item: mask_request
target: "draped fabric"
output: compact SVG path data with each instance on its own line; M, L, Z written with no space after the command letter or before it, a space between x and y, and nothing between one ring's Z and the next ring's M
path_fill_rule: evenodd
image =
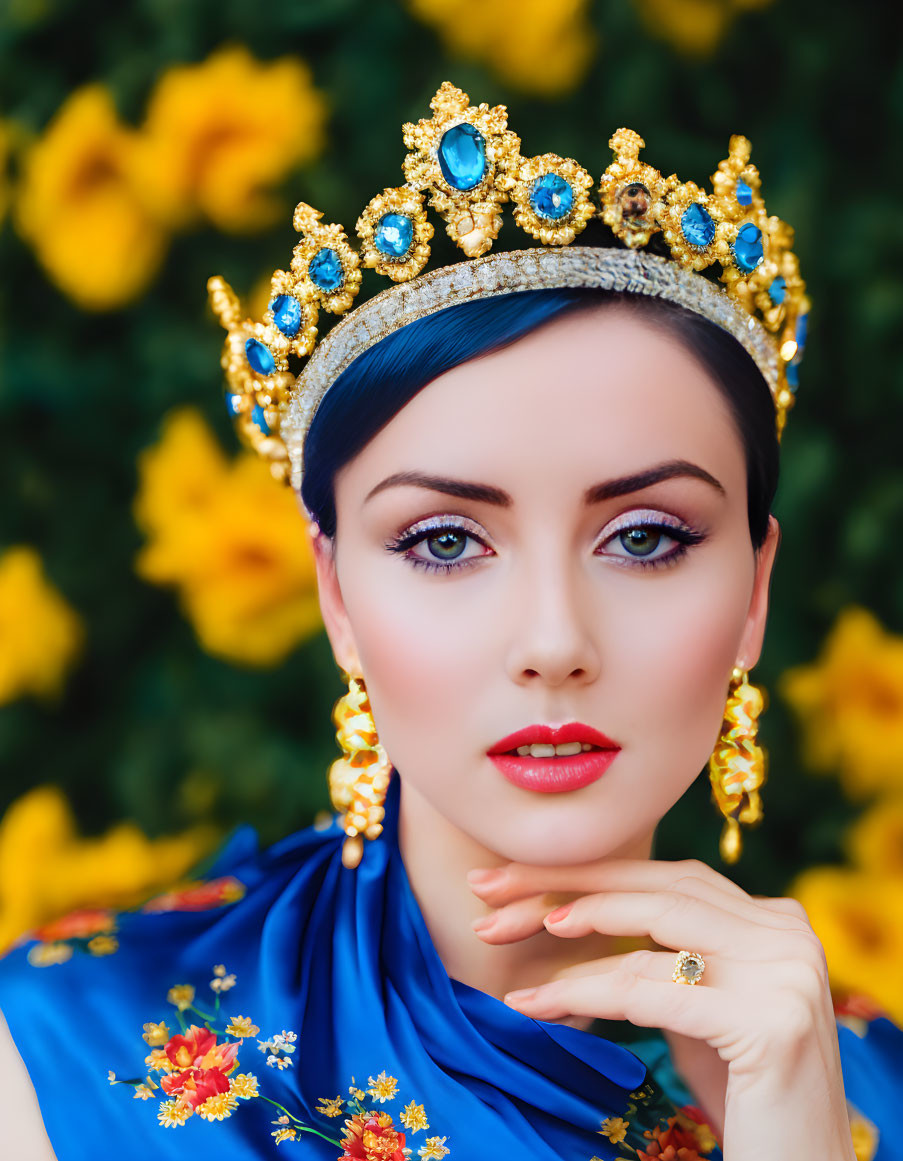
M213 1155L220 1161L244 1161L273 1155L277 1149L279 1105L317 1132L301 1131L277 1150L309 1158L341 1158L352 1089L358 1090L369 1113L380 1114L406 1139L400 1152L351 1151L361 1159L517 1157L518 1161L560 1161L656 1156L655 1138L720 1161L721 1154L668 1057L667 1041L651 1029L632 1048L587 1031L527 1017L487 994L449 977L436 951L406 874L398 844L399 778L392 776L381 838L366 843L360 867L349 871L341 862L342 833L335 818L327 828L306 828L260 853L253 830L239 829L220 853L205 888L164 896L135 911L118 913L94 935L76 918L39 938L27 938L0 961L0 1004L31 1077L58 1161L112 1156L145 1161ZM144 1100L132 1085L108 1082L109 1070L120 1080L164 1082L179 1071L153 1071L164 1040L142 1039L144 1025L166 1022L167 1034L204 1022L197 1012L170 1002L175 985L189 985L223 1045L225 1024L238 1015L247 1017L260 1032L236 1040L238 1064L228 1075L256 1076L260 1096L237 1100L220 1121L195 1115L174 1128L158 1123L160 1088ZM851 1079L866 1115L878 1123L902 1085L903 1033L885 1020L892 1037L873 1053L867 1040L840 1026L843 1058L863 1080Z

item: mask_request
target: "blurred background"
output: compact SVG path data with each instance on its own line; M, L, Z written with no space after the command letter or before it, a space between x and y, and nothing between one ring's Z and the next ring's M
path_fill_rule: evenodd
M796 248L813 306L797 405L789 417L776 512L784 528L764 657L752 676L770 694L760 733L771 755L761 827L744 830L742 861L727 869L717 857L721 822L704 773L661 824L656 858L700 857L756 894L800 897L826 949L837 997L863 996L903 1023L903 479L901 467L903 188L903 64L891 6L872 0L853 7L806 0L242 0L5 0L0 18L0 785L0 948L35 929L48 941L102 930L92 923L46 926L71 911L134 905L164 886L198 881L206 859L241 822L254 826L263 844L328 816L327 766L338 755L330 711L344 690L319 619L312 563L293 498L236 439L223 405L219 358L224 335L205 304L208 275L224 274L259 318L273 269L285 265L295 240L290 211L303 198L350 231L370 196L401 181L401 123L429 115L428 100L446 78L480 101L506 104L526 155L553 151L577 159L598 177L611 159L607 138L624 124L646 138L645 161L707 187L733 132L750 137L768 208L796 227Z

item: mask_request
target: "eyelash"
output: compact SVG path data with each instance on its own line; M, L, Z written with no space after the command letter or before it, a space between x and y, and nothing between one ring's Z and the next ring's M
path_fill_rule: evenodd
M463 525L442 517L426 526L415 525L384 545L387 551L399 554L414 567L423 568L430 572L446 574L469 567L487 558L484 554L451 562L431 561L415 555L410 551L416 544L447 531L462 532L468 537L487 547L478 535ZM618 526L602 543L606 544L622 533L637 529L661 531L677 542L674 548L664 555L652 558L634 557L631 562L618 566L631 568L652 569L672 566L685 556L690 547L700 544L706 539L706 535L681 524L672 524L660 519L633 519ZM637 513L638 516L653 516L653 513ZM625 561L630 558L615 558Z

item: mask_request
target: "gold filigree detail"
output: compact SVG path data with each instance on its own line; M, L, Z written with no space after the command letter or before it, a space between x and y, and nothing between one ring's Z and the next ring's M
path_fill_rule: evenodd
M291 267L301 287L315 297L326 311L337 314L344 313L351 305L360 288L361 278L358 255L350 246L342 226L337 224L321 225L322 212L304 202L299 202L294 211L293 222L294 228L303 236L293 250ZM319 285L310 272L311 262L320 252L332 250L342 269L342 283L332 290Z
M519 227L546 245L564 245L570 243L583 230L596 211L588 195L594 183L592 176L572 159L550 153L521 161L511 196L515 204L514 215ZM558 219L541 216L535 209L532 200L534 182L546 175L555 175L567 183L571 190L572 203L568 212Z
M444 82L430 102L434 117L403 125L403 141L409 152L402 163L406 182L416 190L430 189L430 203L445 220L447 233L468 257L477 257L487 252L498 235L502 222L500 207L508 200L519 160L520 138L507 129L507 110L505 106L471 105L469 96L449 82ZM481 180L471 188L461 190L449 184L442 172L439 156L440 146L445 133L460 125L469 125L481 136L485 153L485 167Z
M598 190L602 205L601 215L604 223L630 248L645 246L660 227L655 217L655 208L679 182L675 174L665 179L659 170L639 160L639 151L646 147L643 138L632 130L620 127L608 142L616 157L601 177Z
M357 221L356 231L362 243L361 262L365 267L372 268L396 282L406 281L419 274L428 261L430 253L429 242L435 230L427 217L421 193L408 187L385 188L371 200ZM376 248L375 240L381 219L389 213L402 215L410 219L412 227L412 241L405 253L396 258Z

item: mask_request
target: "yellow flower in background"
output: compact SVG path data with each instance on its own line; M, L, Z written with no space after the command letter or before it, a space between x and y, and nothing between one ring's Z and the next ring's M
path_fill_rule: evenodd
M176 880L213 849L220 833L205 825L174 836L150 840L133 823L119 823L97 839L80 837L68 802L58 787L44 786L32 790L12 804L0 820L0 950L24 933L78 909L89 907L125 908L138 903L153 891ZM112 950L108 936L98 950L106 954Z
M119 121L110 95L101 84L92 84L72 92L38 140L25 152L21 180L16 193L15 214L19 232L30 243L53 282L79 306L87 310L107 310L132 301L144 290L160 265L167 246L167 234L148 212L136 190L135 166L137 134Z
M7 550L0 558L0 705L26 694L50 697L59 694L66 674L82 650L85 636L82 620L46 578L40 556L29 546L17 546Z
M859 800L872 793L903 790L903 637L886 632L875 617L865 609L851 607L840 613L816 663L793 668L783 675L779 690L798 716L803 729L806 761L817 772L837 771L848 795Z
M849 829L845 837L845 846L852 862L859 867L879 873L903 876L903 796L880 800L863 814Z
M250 665L268 666L280 663L296 646L321 628L313 557L305 525L291 490L273 479L266 464L255 453L244 452L228 463L200 414L194 408L184 408L168 415L160 442L143 452L139 460L140 487L134 503L135 520L149 537L136 562L136 569L145 581L178 587L182 606L204 648L218 657Z
M862 869L829 866L812 868L800 874L788 890L805 908L813 928L823 944L832 985L842 991L865 993L883 1007L894 1021L903 1023L903 876Z
M651 34L670 43L678 52L686 56L703 58L711 55L718 47L735 18L745 11L759 10L769 6L774 0L635 0L636 7Z
M409 0L409 7L414 16L438 30L451 53L487 64L504 80L524 91L552 97L571 92L580 84L597 52L597 37L587 18L588 0L470 0Z
M300 59L290 55L271 62L258 62L243 46L224 47L201 63L173 65L162 75L149 99L143 131L140 163L145 196L154 213L175 226L186 226L202 215L226 231L258 230L276 221L286 208L269 190L295 167L312 160L324 149L325 97L313 86L310 68Z

